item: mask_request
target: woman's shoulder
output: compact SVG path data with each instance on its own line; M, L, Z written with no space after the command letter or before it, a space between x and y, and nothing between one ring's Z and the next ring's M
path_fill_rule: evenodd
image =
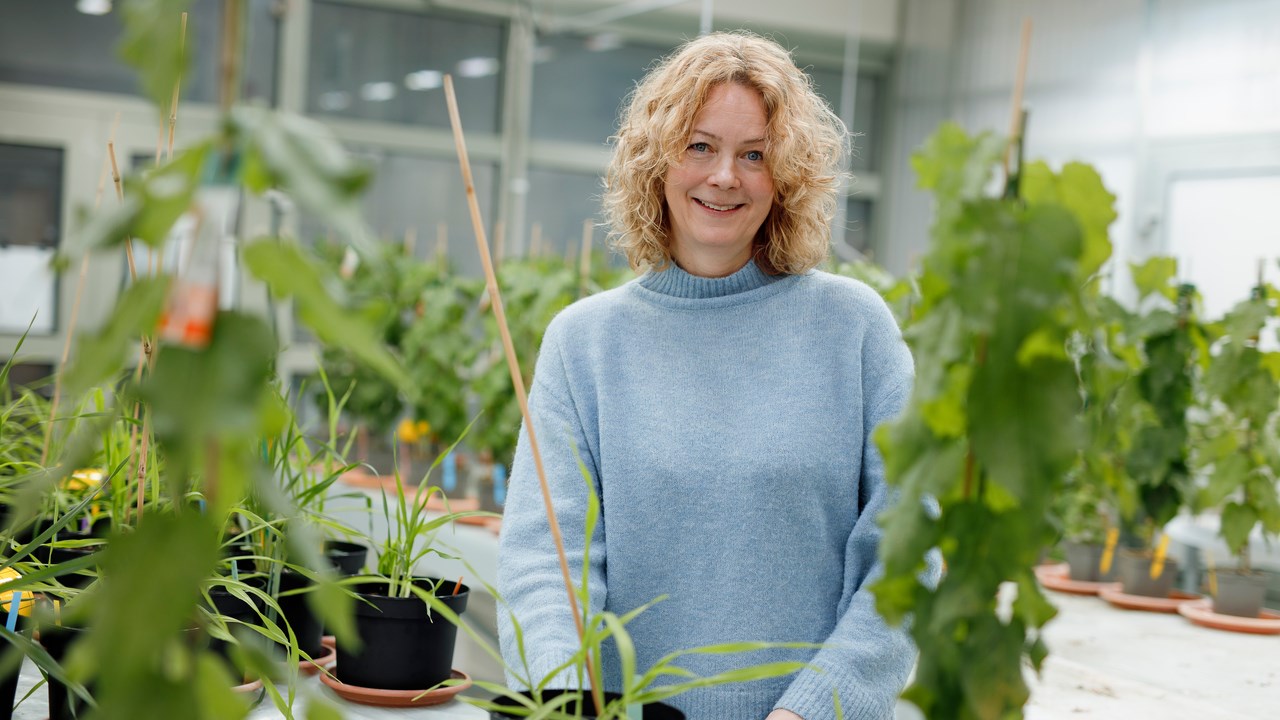
M557 313L547 328L547 335L567 335L571 336L597 333L601 327L608 327L634 303L634 299L631 286L637 281L633 279L617 287L578 299Z

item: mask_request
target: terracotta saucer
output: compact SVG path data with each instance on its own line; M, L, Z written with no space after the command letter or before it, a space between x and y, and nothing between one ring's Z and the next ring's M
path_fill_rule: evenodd
M321 644L324 649L324 653L310 660L300 660L299 665L299 669L302 674L306 676L314 675L322 671L326 666L330 665L336 661L336 645L332 642L325 642L332 636L326 636L321 639Z
M451 679L463 681L456 685L428 690L388 690L359 687L342 683L329 673L320 674L321 681L345 700L361 704L388 707L418 707L442 704L449 701L456 695L472 685L470 677L465 673L456 669L452 671Z
M1069 567L1064 565L1043 565L1035 568L1035 574L1041 585L1047 589L1064 593L1080 595L1098 595L1101 590L1109 588L1119 587L1120 583L1073 580L1069 576Z
M1117 585L1099 590L1098 595L1114 606L1125 609L1169 613L1176 613L1181 605L1189 601L1201 599L1201 595L1174 590L1170 591L1168 597L1162 598L1127 594L1122 591L1121 587Z
M1256 634L1280 634L1280 613L1264 608L1258 617L1250 618L1216 613L1212 609L1212 598L1198 600L1184 603L1178 608L1178 612L1195 624L1215 629Z

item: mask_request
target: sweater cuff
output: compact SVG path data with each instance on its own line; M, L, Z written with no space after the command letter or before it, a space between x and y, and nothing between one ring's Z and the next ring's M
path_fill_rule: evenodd
M532 685L537 685L554 670L568 660L573 651L567 651L563 654L546 654L529 660L528 665L530 675L529 680ZM577 669L572 665L560 671L543 685L547 689L579 689ZM532 689L521 680L508 673L506 678L508 687L525 690ZM516 667L518 671L523 672L524 668Z
M773 708L785 709L795 713L806 720L835 720L834 697L834 688L839 688L839 698L845 720L888 720L893 718L896 696L885 697L883 692L871 694L858 687L866 681L849 674L834 671L830 668L824 668L820 671L811 669L800 672Z

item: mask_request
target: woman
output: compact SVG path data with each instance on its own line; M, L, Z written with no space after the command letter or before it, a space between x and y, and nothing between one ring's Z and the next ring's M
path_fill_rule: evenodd
M582 300L561 313L546 331L531 389L531 409L572 569L581 569L587 485L577 470L576 447L600 497L601 519L591 540L589 573L592 606L622 614L664 595L665 599L629 623L641 671L673 650L740 640L821 643L822 649L686 657L679 665L702 676L767 660L810 660L813 668L786 678L694 691L670 700L693 720L822 720L834 717L833 689L849 718L888 718L915 658L906 632L883 625L867 586L877 572L878 514L889 497L871 431L902 408L910 393L913 363L890 312L875 292L860 283L813 270L826 256L846 132L785 51L773 42L747 34L713 34L688 43L650 72L634 92L624 114L607 180L606 209L619 247L644 275L620 288ZM578 645L526 437L523 432L512 475L500 552L499 588L523 628L526 654L535 682L567 659ZM502 618L502 642L507 663L522 667L513 628ZM606 688L620 685L615 656L605 654Z

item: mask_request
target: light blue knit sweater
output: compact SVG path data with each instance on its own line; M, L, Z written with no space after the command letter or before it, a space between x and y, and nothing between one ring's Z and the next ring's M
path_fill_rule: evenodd
M575 442L599 492L602 514L591 547L590 582L592 606L623 614L662 595L668 597L627 625L636 645L638 673L672 650L732 641L792 641L827 644L822 650L774 650L746 655L688 656L678 664L702 676L767 660L804 659L819 667L789 677L690 692L670 700L693 720L763 720L773 707L788 708L808 720L833 720L833 687L838 690L846 718L888 718L916 653L906 631L884 626L867 587L878 570L876 517L888 495L871 430L905 406L913 375L911 356L887 307L873 290L855 281L820 272L772 278L750 263L728 278L695 277L674 266L576 303L556 317L545 334L530 394L531 409L575 581L581 576L586 489L571 448ZM522 430L511 479L500 550L499 590L519 620L535 682L567 658L578 645L526 435ZM510 665L522 667L510 621L499 612L503 654ZM614 653L605 654L606 686L617 687L620 676Z

